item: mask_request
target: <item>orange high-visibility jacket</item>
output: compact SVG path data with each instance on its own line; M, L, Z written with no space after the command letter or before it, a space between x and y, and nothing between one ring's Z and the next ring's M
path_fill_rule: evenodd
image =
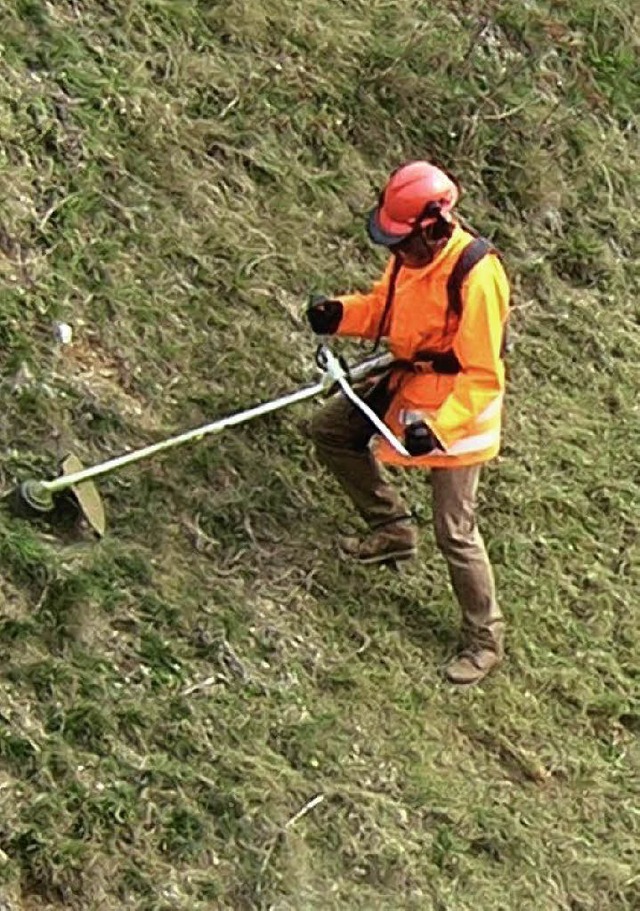
M415 363L415 372L398 371L393 378L394 397L385 416L385 424L402 440L407 424L424 419L446 450L433 455L408 458L398 454L384 438L375 438L375 455L384 462L423 467L460 467L485 462L499 452L505 370L501 352L509 306L509 284L499 258L490 252L469 271L462 285L462 316L448 315L447 281L462 251L475 238L458 224L448 243L430 264L420 269L400 268L383 338L396 358L411 360L419 351L454 352L462 369L456 375L435 373L430 364ZM391 259L380 281L368 293L340 296L345 310L336 334L375 340L383 313L393 264Z

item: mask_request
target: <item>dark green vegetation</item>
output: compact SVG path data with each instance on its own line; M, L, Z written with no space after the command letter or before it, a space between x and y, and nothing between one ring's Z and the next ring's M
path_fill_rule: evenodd
M425 523L421 568L401 577L336 564L331 537L351 516L336 487L318 472L298 424L312 406L303 406L132 469L102 483L111 529L103 544L65 543L22 521L0 517L0 907L12 909L365 911L629 911L640 908L639 360L639 23L631 2L358 0L101 0L6 0L0 12L0 225L3 488L32 473L48 475L69 445L90 463L287 391L308 380L313 343L297 320L308 291L365 285L382 262L366 243L362 217L389 168L407 157L433 154L459 174L466 188L462 212L501 246L515 283L516 334L503 458L485 474L482 521L511 625L506 669L480 689L460 694L440 682L436 670L455 643L457 617L431 534L425 475L401 476ZM57 350L50 330L55 318L74 325L74 346Z

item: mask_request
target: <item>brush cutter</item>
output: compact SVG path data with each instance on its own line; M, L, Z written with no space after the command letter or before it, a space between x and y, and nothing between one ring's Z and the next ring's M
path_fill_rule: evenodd
M297 391L193 429L176 436L125 454L89 468L84 468L80 460L73 454L68 455L62 463L60 476L52 480L28 479L15 492L17 511L24 516L33 517L51 513L57 505L58 496L64 493L75 501L75 506L98 536L104 535L106 525L103 504L93 480L117 471L125 466L187 443L199 441L204 437L318 395L328 388L339 388L348 399L367 416L377 430L400 454L409 455L403 445L375 413L352 389L349 380L364 377L372 370L385 366L390 360L389 354L367 359L349 370L344 363L325 346L321 344L316 353L316 362L323 374L320 381Z

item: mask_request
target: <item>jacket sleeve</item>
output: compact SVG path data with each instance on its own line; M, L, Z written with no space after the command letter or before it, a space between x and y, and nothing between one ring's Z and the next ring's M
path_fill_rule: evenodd
M381 278L372 287L369 292L344 295L337 298L343 303L343 315L336 332L337 335L356 337L367 339L376 339L379 323L383 314L392 268L392 260L390 260Z
M452 390L430 422L431 428L446 448L467 434L469 423L483 416L492 405L499 407L505 384L504 362L501 356L504 330L509 308L509 285L501 263L496 256L488 256L475 266L467 277L462 288L462 315L453 343L453 350L461 366L461 371L457 374Z

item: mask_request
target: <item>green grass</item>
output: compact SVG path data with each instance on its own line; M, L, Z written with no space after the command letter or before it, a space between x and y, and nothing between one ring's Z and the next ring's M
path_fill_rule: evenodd
M484 474L481 517L509 624L508 661L501 673L473 692L453 692L436 673L455 642L458 617L429 526L428 479L420 473L398 476L424 525L421 566L408 575L373 574L336 562L331 537L352 517L336 486L318 468L298 424L314 406L300 406L101 481L110 531L102 543L60 541L42 527L0 514L0 908L150 911L329 911L635 911L640 905L640 684L638 404L640 348L637 12L612 0L429 3L404 0L229 0L225 3L148 0L13 0L0 10L0 246L2 385L0 476L7 492L20 477L50 473L69 446L89 464L292 389L310 379L314 343L300 321L307 293L365 286L383 262L366 240L362 219L390 167L411 156L433 155L457 172L465 185L462 213L500 245L514 285L515 341L503 454ZM54 319L74 326L74 345L60 351L53 342Z

